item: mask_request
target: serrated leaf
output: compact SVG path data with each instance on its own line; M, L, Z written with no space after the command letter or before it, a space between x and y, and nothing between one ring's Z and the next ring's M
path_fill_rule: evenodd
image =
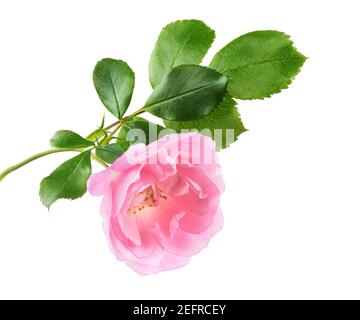
M60 148L82 148L89 147L94 145L94 143L90 141L85 139L78 134L72 131L66 130L61 130L56 132L53 136L50 141L50 145L53 147Z
M210 114L203 118L192 121L171 121L165 120L164 122L166 127L176 130L178 133L185 129L190 130L196 130L212 138L216 142L216 146L218 150L228 147L232 142L236 141L239 135L247 130L244 126L241 120L240 115L237 109L235 100L227 97L222 103L213 110Z
M141 117L135 117L130 120L126 122L119 132L118 139L117 143L121 145L123 148L127 149L130 145L140 143L148 144L158 139L160 131L164 129L164 127L154 123L150 122L145 119Z
M56 169L47 177L43 179L40 185L40 197L43 204L49 208L53 203L59 199L74 199L79 198L87 192L87 181L91 173L91 151L86 151L65 162Z
M257 31L245 34L232 41L217 53L211 62L210 67L228 76L229 80L228 87L228 91L233 97L241 99L262 99L287 88L293 79L300 70L306 58L301 53L297 51L288 35L277 31L267 30L269 31Z
M95 152L97 157L109 164L111 164L126 151L126 149L124 150L120 144L115 143L103 146L97 146Z
M198 20L182 20L171 23L164 27L159 36L152 53L149 65L149 76L150 82L153 88L157 86L172 68L184 64L199 64L202 60L213 42L215 37L215 32L203 22Z
M144 110L164 119L171 120L194 120L205 116L211 112L223 99L226 92L227 77L209 68L196 65L181 65L174 68L166 75L162 81L154 90L145 105Z
M120 119L128 108L133 92L135 80L135 75L131 69L124 61L111 59L112 58L105 58L98 62L95 67L93 74L93 82L100 99L107 109L116 117Z

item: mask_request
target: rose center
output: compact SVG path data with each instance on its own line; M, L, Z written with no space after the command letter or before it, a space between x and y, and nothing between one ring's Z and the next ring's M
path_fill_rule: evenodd
M154 190L150 185L149 187L145 189L145 190L134 195L131 205L128 210L129 215L130 214L138 214L142 212L148 207L152 207L157 205L159 200L162 199L167 200L167 196L161 191L159 191L159 195L158 200L155 196Z

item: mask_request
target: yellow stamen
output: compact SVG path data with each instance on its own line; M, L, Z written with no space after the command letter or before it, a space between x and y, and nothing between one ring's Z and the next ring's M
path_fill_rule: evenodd
M139 203L140 201L140 204L135 204L131 206L128 210L129 215L130 214L135 214L133 215L140 213L147 207L152 207L156 205L157 204L154 195L154 191L152 187L149 187L142 192L138 193L134 196L133 201ZM160 198L166 200L167 200L167 196L161 191L160 192Z

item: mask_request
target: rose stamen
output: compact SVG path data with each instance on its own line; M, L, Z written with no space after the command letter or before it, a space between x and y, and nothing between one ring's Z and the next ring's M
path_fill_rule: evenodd
M146 207L152 207L157 205L157 201L155 198L154 191L152 187L150 186L143 191L138 193L133 197L132 204L128 210L129 215L130 214L137 214L141 213L141 211L145 210ZM160 198L166 200L168 199L166 195L161 191L160 192Z

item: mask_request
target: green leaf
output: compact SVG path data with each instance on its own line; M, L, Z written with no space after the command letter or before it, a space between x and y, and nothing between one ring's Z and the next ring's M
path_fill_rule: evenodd
M65 162L56 169L47 177L43 179L40 185L40 197L43 204L48 208L56 201L59 199L70 199L72 200L80 197L86 193L87 189L87 181L91 173L91 151L86 151Z
M116 143L115 143L103 146L97 146L95 152L97 157L109 164L111 164L127 150L123 149L121 145Z
M154 90L145 105L144 110L164 119L171 120L192 120L203 117L210 113L223 99L226 92L227 77L211 69L196 65L181 65L174 68L167 74L163 80Z
M233 97L241 99L262 99L280 91L288 87L292 80L300 70L306 58L302 54L297 51L288 35L281 32L268 30L252 32L241 36L231 42L218 52L214 57L210 65L210 67L228 76L229 79L228 90Z
M105 58L96 64L93 74L93 82L100 99L107 109L116 117L120 119L126 111L131 99L135 81L135 75L131 69L124 61Z
M60 148L82 148L89 147L94 145L94 143L90 141L85 139L76 133L68 130L61 130L56 132L53 136L50 141L50 145L53 147Z
M244 126L241 120L240 115L236 107L236 101L228 96L224 101L209 114L205 117L194 121L171 121L165 120L164 122L167 128L171 128L179 132L182 130L197 130L203 134L211 137L216 143L217 150L228 147L232 142L236 141L239 135L247 130Z
M153 88L157 86L171 69L176 66L184 64L199 64L207 52L214 40L215 36L215 32L207 26L204 22L197 20L184 20L171 23L164 27L159 36L152 53L149 65L149 74L150 82Z
M86 139L93 142L97 141L98 139L104 137L102 136L106 136L106 133L102 127L95 129L90 135L88 135Z
M139 117L135 117L130 120L126 122L119 132L118 139L117 143L121 145L123 148L127 149L131 145L138 143L148 144L158 139L161 130L165 129L164 127L148 121L146 119Z

